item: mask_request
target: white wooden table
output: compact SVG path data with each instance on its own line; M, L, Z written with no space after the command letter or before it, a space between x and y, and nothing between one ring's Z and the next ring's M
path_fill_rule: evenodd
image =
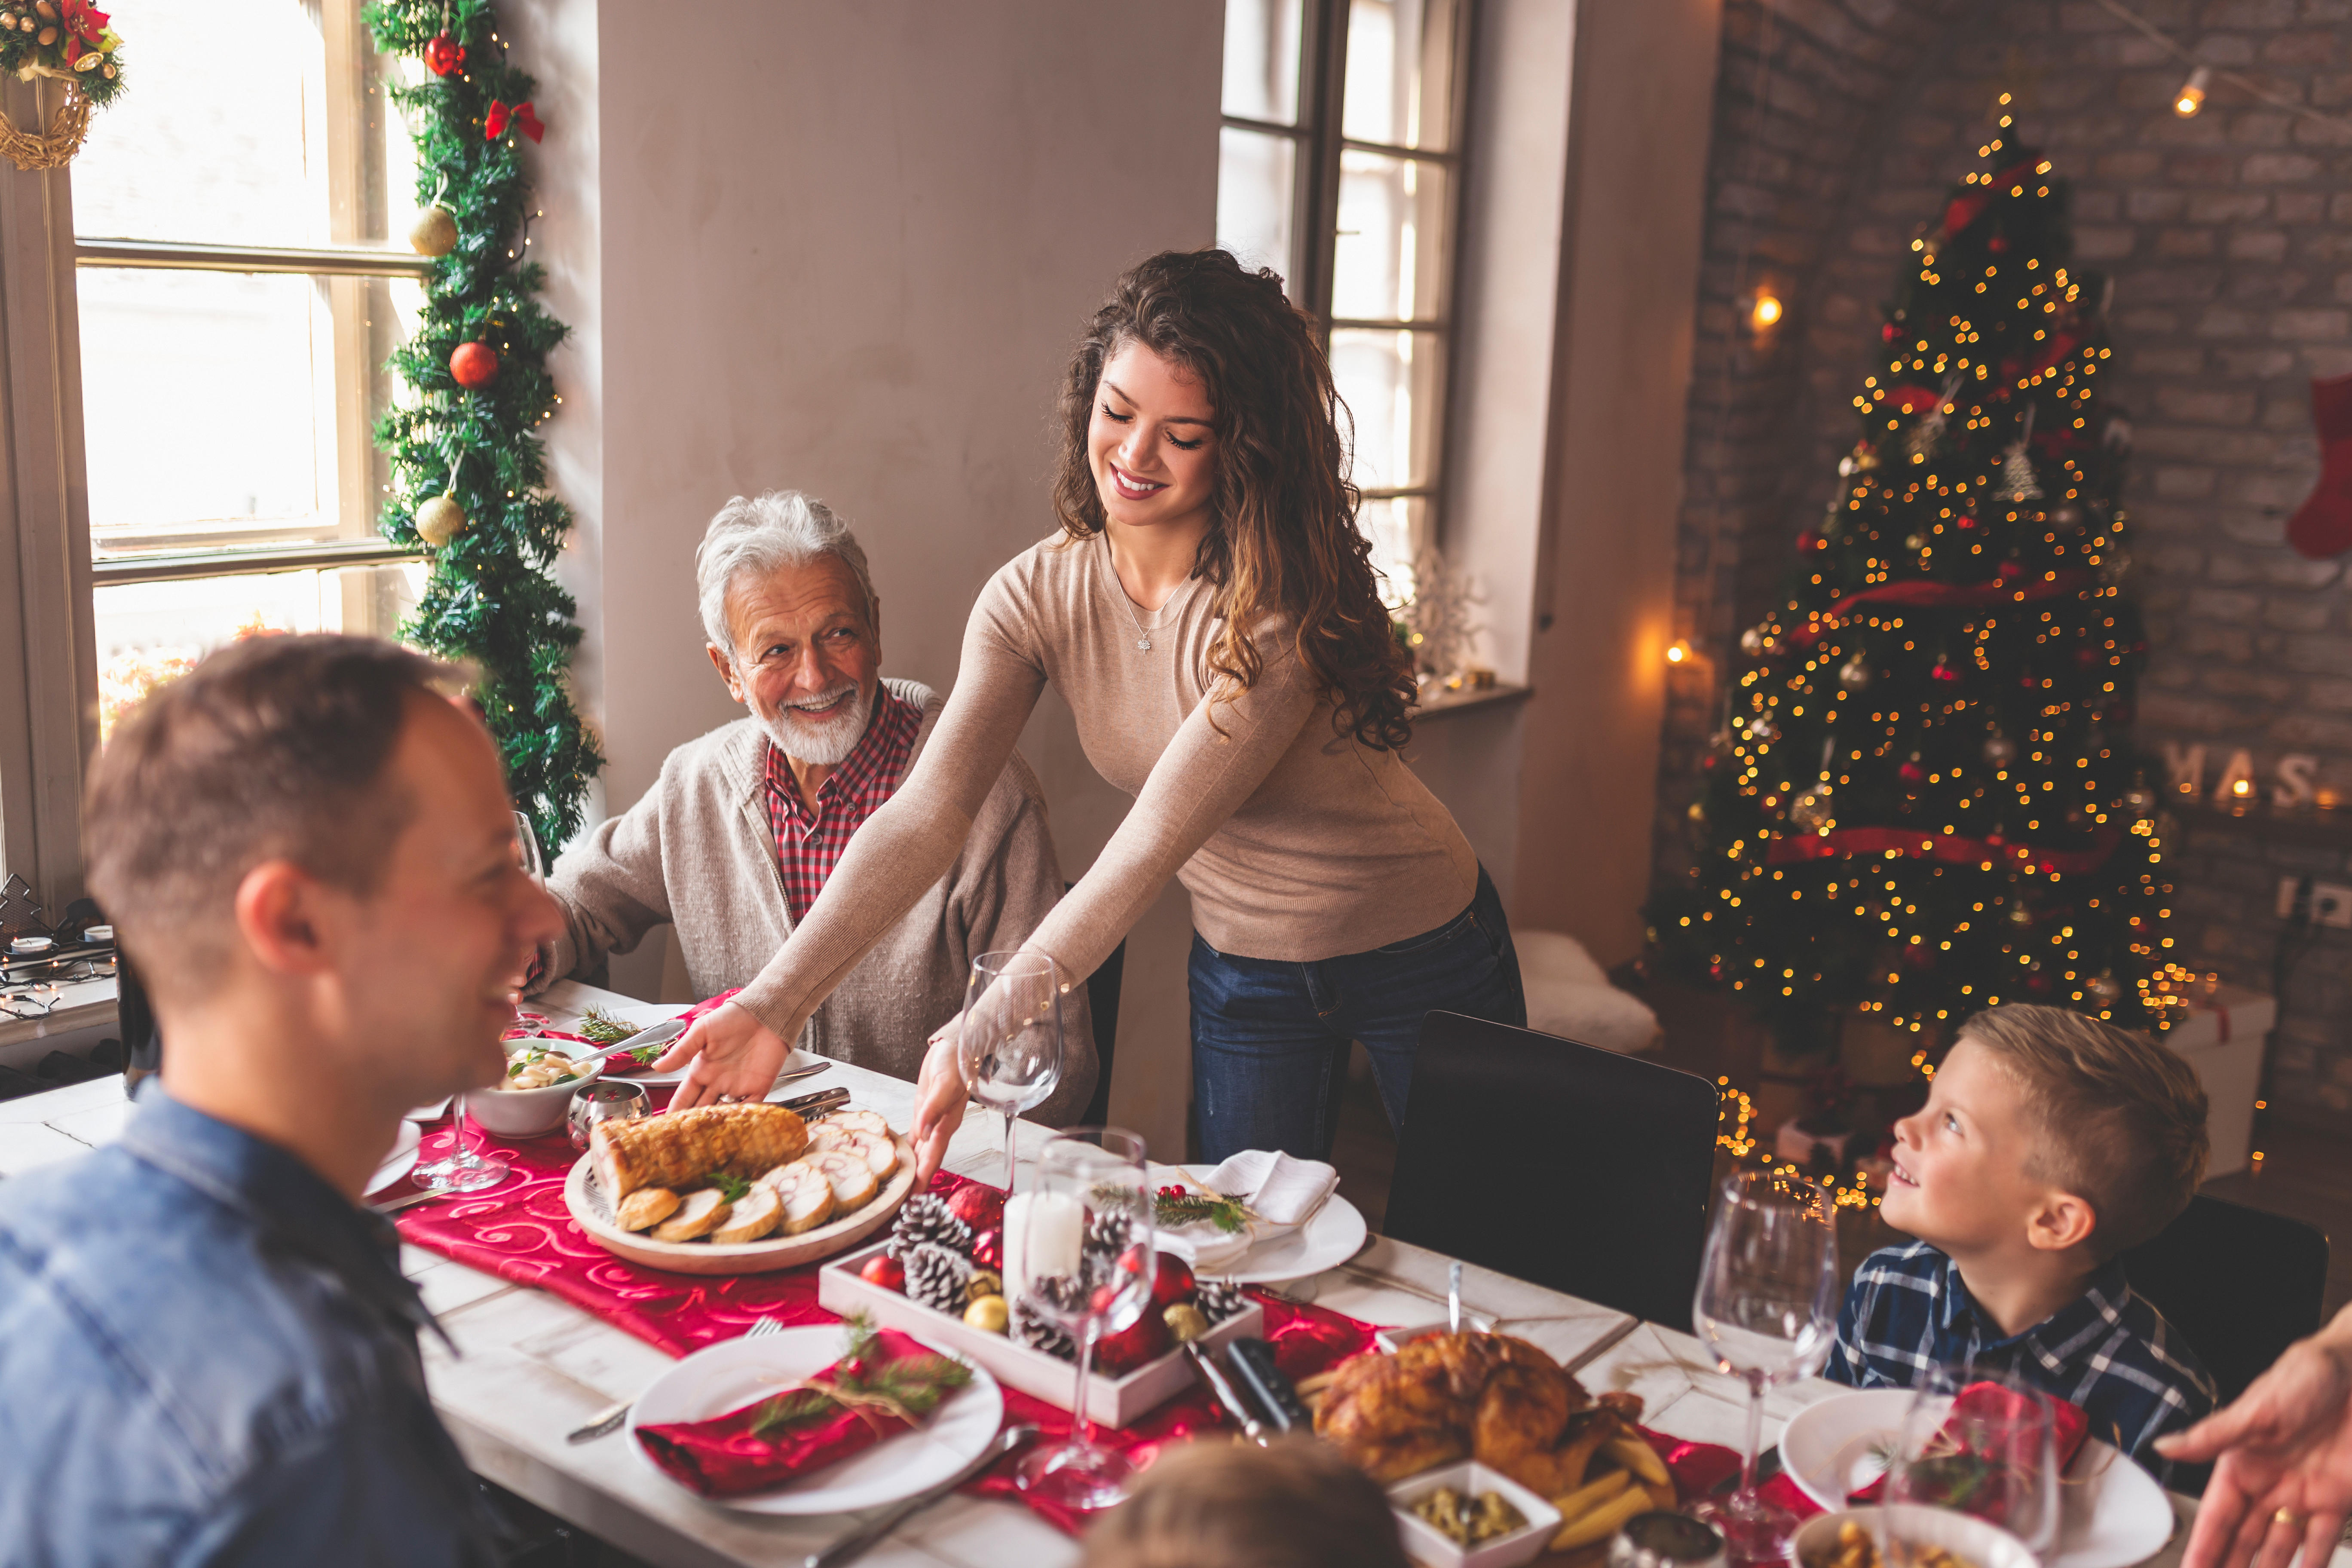
M427 1335L425 1363L434 1402L478 1473L626 1551L662 1565L794 1564L853 1527L851 1515L794 1520L746 1514L698 1501L630 1453L624 1432L573 1448L563 1435L614 1401L633 1395L674 1363L664 1352L552 1296L414 1247L403 1247L403 1264L459 1349L457 1357ZM1696 1338L1471 1265L1465 1269L1465 1305L1568 1363L1606 1345L1578 1374L1589 1388L1642 1393L1646 1424L1676 1436L1737 1446L1744 1439L1745 1386L1722 1373ZM911 1521L864 1560L877 1568L1059 1568L1076 1560L1076 1544L1018 1504L956 1496ZM1349 1263L1286 1288L1299 1298L1384 1327L1427 1323L1444 1313L1447 1258L1377 1237ZM119 1077L0 1103L0 1177L73 1155L118 1136L129 1110ZM843 1064L793 1087L796 1094L838 1084L901 1128L912 1119L913 1085ZM1001 1129L992 1116L973 1115L953 1139L947 1168L991 1181L1002 1181ZM1764 1441L1774 1442L1790 1415L1838 1386L1814 1380L1775 1389L1768 1398ZM559 1020L593 1003L631 1000L566 982L535 1005ZM2148 1568L2176 1568L2184 1537L2179 1532ZM1021 1145L1032 1153L1049 1131L1024 1124ZM2352 1568L2352 1555L2339 1550L2330 1568ZM2175 1509L2185 1521L2195 1504L2176 1497Z

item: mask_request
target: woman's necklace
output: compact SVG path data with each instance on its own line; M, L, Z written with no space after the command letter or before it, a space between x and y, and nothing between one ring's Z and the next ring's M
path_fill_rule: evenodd
M1148 628L1144 626L1136 612L1134 602L1125 594L1123 586L1118 589L1118 595L1121 603L1126 605L1130 617L1139 634L1136 645L1139 650L1150 652L1153 646Z

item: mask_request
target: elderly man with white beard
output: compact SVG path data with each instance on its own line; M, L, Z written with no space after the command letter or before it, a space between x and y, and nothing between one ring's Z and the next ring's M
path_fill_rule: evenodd
M712 520L696 556L699 607L711 662L732 699L750 713L671 752L655 785L626 813L604 822L556 860L547 885L565 914L566 933L543 952L542 979L599 976L610 953L627 952L660 923L675 924L694 994L702 999L745 984L771 960L815 900L852 836L907 777L944 704L927 686L881 676L880 609L864 551L846 524L822 503L792 490L731 500ZM1039 784L1017 751L994 783L956 864L856 966L807 1025L803 1048L913 1080L931 1034L961 1011L971 960L982 952L1019 949L1064 891ZM1058 1088L1031 1116L1056 1126L1077 1119L1092 1096L1097 1067L1083 985L1065 996L1065 1068Z

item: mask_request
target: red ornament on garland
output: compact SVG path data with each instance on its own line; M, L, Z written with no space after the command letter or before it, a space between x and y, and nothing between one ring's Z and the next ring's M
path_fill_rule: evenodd
M905 1286L905 1269L900 1260L885 1253L868 1259L859 1271L862 1278L882 1289L903 1292Z
M449 363L451 374L460 386L471 390L478 390L489 384L499 372L499 355L486 344L478 342L461 343L452 353Z
M446 32L432 39L425 47L423 56L425 65L435 76L446 76L462 67L466 53L464 47L454 40Z

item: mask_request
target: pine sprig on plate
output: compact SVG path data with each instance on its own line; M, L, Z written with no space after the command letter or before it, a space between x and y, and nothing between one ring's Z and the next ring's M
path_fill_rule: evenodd
M1213 1192L1192 1190L1171 1185L1160 1188L1154 1194L1154 1222L1161 1228L1171 1229L1205 1221L1213 1223L1217 1230L1227 1235L1239 1233L1255 1215L1241 1202Z
M642 1032L645 1026L629 1023L598 1006L591 1005L585 1012L577 1032L589 1040L603 1046L616 1046Z
M764 1437L789 1427L828 1418L836 1411L864 1405L885 1405L919 1420L931 1413L950 1394L970 1383L972 1371L965 1363L931 1352L877 1362L872 1359L877 1332L869 1316L860 1311L845 1321L849 1338L844 1357L835 1364L830 1385L795 1388L771 1399L751 1426L751 1435Z

